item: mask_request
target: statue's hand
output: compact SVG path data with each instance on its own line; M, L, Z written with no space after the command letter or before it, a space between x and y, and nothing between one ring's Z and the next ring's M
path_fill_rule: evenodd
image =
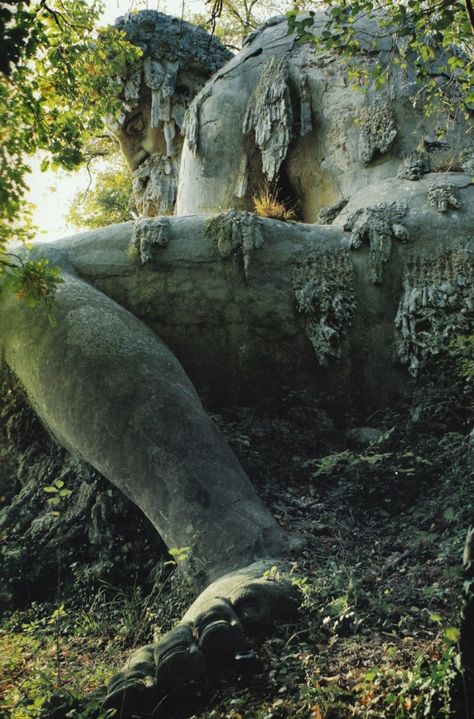
M244 569L227 575L210 585L196 600L178 625L164 636L156 645L148 645L135 652L122 670L115 675L109 683L104 708L115 708L122 719L150 716L169 716L171 706L173 715L196 709L196 705L206 692L211 677L217 673L230 670L239 673L246 668L256 669L256 656L249 646L247 638L257 636L269 630L273 620L294 612L297 606L297 594L290 580L277 568L268 563L259 562Z

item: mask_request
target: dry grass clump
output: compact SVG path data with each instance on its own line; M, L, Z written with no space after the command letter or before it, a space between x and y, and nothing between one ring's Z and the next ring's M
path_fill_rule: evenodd
M293 208L288 206L277 198L277 189L273 189L266 183L263 187L260 193L253 196L253 202L255 211L257 215L264 217L286 221L296 219L296 214Z

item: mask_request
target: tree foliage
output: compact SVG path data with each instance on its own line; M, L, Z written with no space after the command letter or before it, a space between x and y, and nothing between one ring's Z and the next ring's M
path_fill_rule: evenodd
M132 62L140 56L140 50L127 42L122 32L109 27L96 29L102 6L98 0L89 3L85 0L21 0L2 4L0 11L0 39L4 50L0 70L0 113L2 120L0 151L0 278L11 271L21 274L21 265L14 256L5 254L7 241L29 241L34 235L31 219L31 209L23 199L27 189L28 157L41 149L44 154L43 167L60 167L70 170L79 166L83 159L83 146L103 128L104 117L118 108L117 96L122 86L121 75L127 62ZM111 68L107 74L104 67Z
M290 31L297 33L301 41L314 42L320 49L338 52L347 59L350 73L357 84L375 82L376 87L383 86L395 65L408 74L412 72L419 86L425 112L433 112L440 102L451 111L459 105L468 113L474 111L474 12L471 0L408 0L401 2L394 0L325 0L321 4L327 11L327 20L320 36L316 39L310 30L314 22L314 11L305 17L298 17L299 9L296 5L288 14ZM390 59L386 64L373 63L364 68L360 61L362 56L369 56L378 46L381 41L388 42ZM378 17L378 28L370 35L365 34L363 42L357 34L356 19L374 14Z
M262 24L269 17L286 13L294 6L293 0L216 0L216 2L206 4L211 6L210 13L191 15L190 21L203 27L217 36L219 40L232 49L240 49L244 38ZM311 8L315 4L309 0L302 0L299 4L299 11Z
M131 173L119 159L115 158L106 169L100 171L95 175L93 186L85 192L77 193L72 202L66 217L67 222L76 229L96 229L108 225L128 221L138 216L133 198Z

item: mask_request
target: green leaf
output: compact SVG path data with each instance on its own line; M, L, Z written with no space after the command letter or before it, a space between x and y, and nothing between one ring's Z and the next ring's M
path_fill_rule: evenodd
M54 493L58 492L58 489L56 487L52 486L47 486L43 488L43 491L47 493Z
M454 643L458 641L460 637L460 630L456 627L452 626L445 629L444 634L445 639L449 641Z

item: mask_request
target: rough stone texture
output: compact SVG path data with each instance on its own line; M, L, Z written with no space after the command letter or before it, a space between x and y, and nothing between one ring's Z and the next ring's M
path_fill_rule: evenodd
M171 154L164 157L157 153L152 155L141 164L134 173L132 183L136 207L142 216L151 217L157 214L172 214L175 205L179 172L179 157L174 156L174 149Z
M197 95L185 114L183 126L183 130L186 136L190 150L195 156L199 150L200 113L200 109L202 104L207 98L211 96L212 92L207 84Z
M256 250L262 247L264 242L262 233L261 222L258 217L251 213L245 212L229 212L216 217L208 221L205 232L214 243L221 257L226 258L238 254L242 255L245 278L247 278L252 254Z
M174 96L179 72L184 73L192 72L197 77L210 78L232 54L215 38L202 29L183 20L152 10L143 10L124 15L116 20L115 27L123 31L130 42L140 47L143 53L139 66L133 66L124 82L123 96L124 100L124 110L127 114L138 105L142 79L148 89L156 93L152 105L152 126L157 127L153 122L153 116L156 121L168 121L173 115L178 121L179 126L189 101L184 104L182 98ZM174 105L185 104L180 112Z
M393 237L404 243L410 241L409 232L401 222L406 212L407 207L405 203L395 201L391 203L381 203L372 207L361 208L348 218L344 225L344 230L351 232L350 245L352 249L359 249L364 241L368 242L370 248L369 263L371 280L378 285L383 282L384 267L390 259Z
M1 378L0 431L0 446L2 457L0 476L4 473L7 460L10 466L8 492L2 498L0 529L3 539L0 549L0 607L54 596L60 581L64 589L73 578L86 588L99 580L120 584L125 565L129 576L147 584L165 547L151 525L137 507L86 463L72 457L55 443L43 428L29 405L18 381L2 367ZM60 481L71 493L53 506L47 502L56 495L43 489L51 486Z
M429 156L425 153L421 154L415 151L408 156L403 158L397 175L401 179L405 179L413 181L419 180L422 176L430 171L430 167Z
M269 181L273 180L276 176L283 160L285 159L292 136L293 118L289 84L289 75L286 57L280 58L271 58L261 69L254 91L249 99L243 122L242 128L243 134L254 133L255 143L261 152L263 173ZM303 134L310 130L307 119ZM308 105L307 91L305 88L305 99L301 101Z
M370 163L377 155L386 153L391 146L397 134L397 128L396 119L390 106L379 107L375 103L359 113L357 118L360 126L360 134L358 151L360 160L364 163Z
M427 194L427 198L429 205L441 213L446 213L450 209L458 209L460 206L460 202L457 195L456 187L450 183L438 183L431 185Z
M231 55L218 41L203 30L186 22L152 10L144 10L137 13L130 13L116 20L116 27L124 31L128 39L144 51L140 61L130 69L123 81L122 98L122 111L118 117L108 119L109 128L117 137L134 174L133 187L138 211L146 217L162 213L172 213L175 206L185 113L191 102L204 84Z
M474 333L474 282L473 249L440 251L435 254L417 253L407 259L403 280L403 292L395 320L395 357L408 368L410 373L415 377L420 372L427 360L447 350L458 335Z
M130 248L130 253L132 257L139 256L142 264L154 261L158 257L160 249L168 246L170 240L169 233L169 221L165 218L159 218L155 219L146 219L138 221L134 225L132 238Z
M414 179L429 171L456 170L469 167L469 121L460 114L452 120L441 112L425 117L421 102L413 106L413 86L397 68L391 67L387 84L381 89L369 83L365 93L353 88L342 60L337 54L320 53L310 44L299 44L287 32L286 19L279 18L250 37L240 52L212 78L191 108L187 139L184 145L177 201L177 214L252 209L252 198L261 189L266 173L273 177L280 193L299 207L299 220L316 222L321 209L335 204L368 186L395 176ZM379 54L365 42L371 31L371 19L361 19L356 24L363 46L367 46L367 54L363 59L369 73L373 67L390 62L390 42L381 39ZM317 11L312 32L317 35L324 30L325 14ZM270 63L275 69L274 86L265 80ZM260 112L255 111L257 95L269 99ZM260 146L270 147L270 136L276 147L263 158ZM257 126L259 138L241 133ZM437 138L439 127L448 130L441 143ZM292 127L286 125L291 116Z
M294 270L293 281L298 310L306 317L306 333L312 345L318 362L322 365L327 365L330 360L341 358L344 346L343 341L352 321L356 309L353 279L353 269L346 253L322 253L311 254Z
M330 206L321 208L318 218L318 224L332 224L336 218L342 210L347 204L348 200L343 198L338 202Z
M464 172L474 175L474 145L472 143L462 150L461 155L461 167Z

